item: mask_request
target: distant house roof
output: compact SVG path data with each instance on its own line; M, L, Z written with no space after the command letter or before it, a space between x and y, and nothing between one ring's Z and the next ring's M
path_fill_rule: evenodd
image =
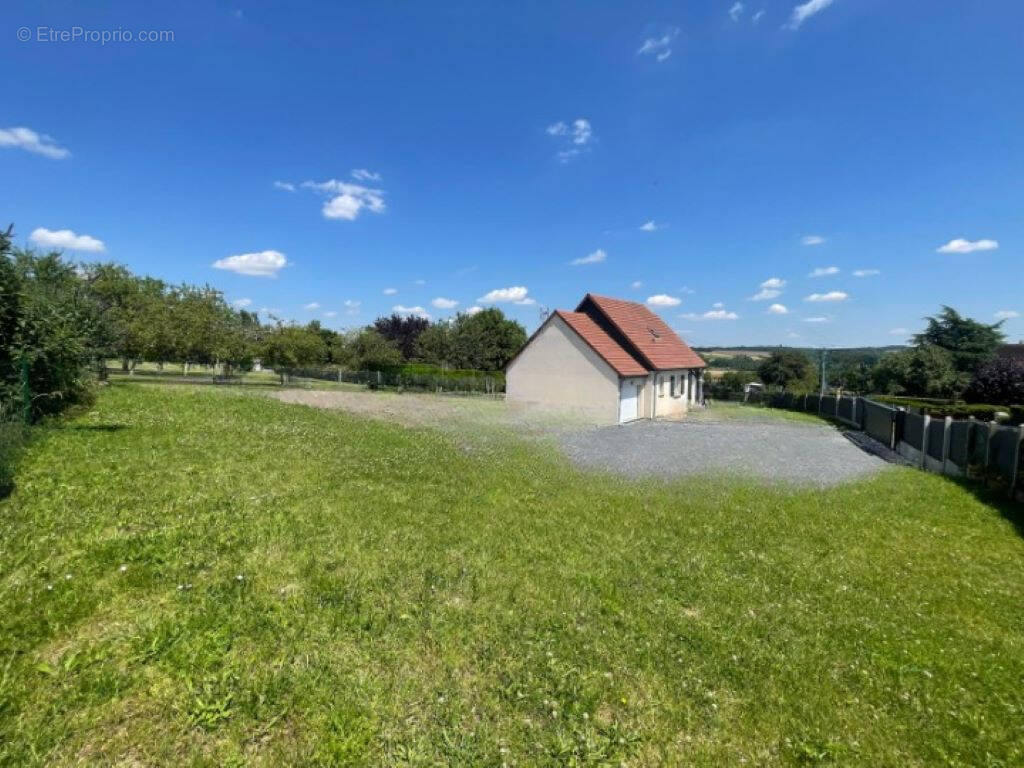
M1001 346L997 351L997 356L1018 360L1024 360L1024 343L1019 343L1015 344L1006 344Z
M625 337L625 341L635 349L650 370L660 370L686 368L704 368L706 364L663 320L642 304L588 293L577 308L577 312L592 315L591 307L595 307L606 320Z
M601 357L621 376L632 376L645 375L649 370L618 343L587 314L582 312L569 312L557 309L554 314L564 321Z

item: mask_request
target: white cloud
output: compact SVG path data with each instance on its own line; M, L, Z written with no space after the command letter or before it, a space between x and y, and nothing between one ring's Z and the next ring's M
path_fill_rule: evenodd
M825 293L813 293L806 297L804 301L815 302L833 302L844 301L849 298L847 293L840 291L832 291Z
M320 308L321 305L317 302L313 301L304 305L304 309L308 311L312 311Z
M460 303L457 301L449 298L437 297L432 300L431 304L436 308L446 310L456 307Z
M879 275L881 272L877 269L857 269L852 272L853 276L860 278L874 276Z
M799 28L806 19L826 9L832 4L833 0L807 0L807 2L794 7L792 13L788 26L791 29L795 30Z
M745 5L741 2L735 2L730 8L728 13L731 19L735 22L739 20L742 15L744 11Z
M384 192L378 189L372 189L361 185L335 179L330 179L323 182L304 181L301 186L330 197L322 205L322 212L325 218L332 219L355 220L364 209L375 213L383 213L386 208L383 198Z
M765 14L765 11L762 9L757 12L752 16L751 21L752 24L758 24Z
M893 335L906 336L910 333L908 329L904 327L898 327L890 330L888 334Z
M394 295L398 292L396 288L388 287L390 288L386 288L381 292L385 295Z
M7 147L18 148L53 159L63 159L72 155L69 150L56 144L55 140L46 135L40 134L26 127L15 127L6 129L0 129L0 147Z
M322 315L326 318L333 318L337 316L337 311L332 310L330 311L325 311Z
M414 279L414 284L420 286L425 285L427 281L424 279L416 279L415 281Z
M284 254L275 250L266 250L264 251L233 255L216 261L211 265L215 268L234 272L238 274L253 276L276 277L279 270L289 264Z
M481 303L525 303L528 299L528 289L523 286L515 286L506 288L495 289L476 300Z
M372 172L366 169L355 169L351 172L351 176L358 181L372 181L376 182L381 180L381 174L379 173Z
M470 315L474 315L484 310L483 308L477 305L473 305L465 310L465 314Z
M661 225L657 224L654 220L649 220L638 228L642 231L649 232L653 232L663 228L666 225Z
M810 323L824 323L829 322L829 318L824 316L817 316L815 317L809 317L804 319L803 322Z
M814 246L823 244L827 241L824 237L817 235L806 235L801 238L801 243L806 246Z
M578 118L570 124L560 121L547 127L546 131L549 135L560 138L564 146L558 153L557 157L562 163L566 163L583 152L592 140L593 134L591 123L587 119Z
M999 246L998 241L990 239L982 239L974 241L970 241L962 238L955 238L936 250L940 253L947 253L966 254L978 251L996 250Z
M347 299L343 303L346 309L345 311L346 315L352 316L357 315L360 313L362 302L359 300Z
M1019 318L1021 316L1019 311L1014 310L999 310L994 314L995 319L999 320L1003 320Z
M576 266L605 262L607 255L602 249L597 249L586 256L575 259L570 262L571 265Z
M638 280L633 282L632 282L630 287L635 290L637 290L643 287L643 282Z
M651 306L666 307L678 306L681 302L679 298L665 294L658 294L647 297L646 303Z
M637 55L651 55L655 57L657 61L661 62L667 59L672 54L672 50L671 46L681 30L677 28L671 28L660 38L647 38L637 51Z
M788 309L784 305L777 303L773 303L768 307L767 312L771 314L782 315L788 314Z
M803 337L799 334L791 331L787 334L787 338L796 339L802 338ZM763 11L759 13L763 13Z
M249 298L240 298L232 301L232 305L239 308L244 308L249 306L252 304L252 300Z
M296 186L293 182L278 181L274 181L273 185L275 188L290 192L296 192Z
M413 315L429 319L430 316L423 307L418 305L410 307L399 305L392 306L392 311L399 314Z
M712 308L718 309L724 307L724 302L718 301L720 302L715 302L712 304Z
M808 276L813 278L838 274L840 270L834 266L827 267L819 267L814 269Z
M680 317L691 320L735 320L740 318L737 313L723 309L712 309L702 314L688 313L680 315Z
M105 244L100 240L88 235L79 235L71 230L51 230L40 227L32 231L29 236L29 240L36 245L47 248L56 248L89 252L105 252Z
M783 293L781 289L785 287L786 281L780 278L773 277L766 280L759 285L759 292L752 296L751 300L757 301L774 299Z

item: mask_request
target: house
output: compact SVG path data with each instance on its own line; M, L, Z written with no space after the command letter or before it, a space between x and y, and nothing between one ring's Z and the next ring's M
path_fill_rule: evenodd
M642 304L588 293L573 312L558 310L550 315L506 367L506 397L508 401L550 406L584 412L602 422L623 423L642 418L670 417L684 414L689 406L703 401L703 373L706 363L655 314Z

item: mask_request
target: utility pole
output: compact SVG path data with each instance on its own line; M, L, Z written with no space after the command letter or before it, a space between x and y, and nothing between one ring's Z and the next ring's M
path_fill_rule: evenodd
M825 347L820 350L821 367L820 386L820 395L825 396L827 392L827 388L828 384L827 379L827 359L828 351Z

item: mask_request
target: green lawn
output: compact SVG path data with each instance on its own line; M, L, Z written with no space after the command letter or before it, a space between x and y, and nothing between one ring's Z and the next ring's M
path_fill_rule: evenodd
M38 437L19 464L14 493L0 504L0 764L8 765L692 765L1020 766L1024 761L1024 539L1007 512L942 477L894 467L872 480L831 490L802 492L720 480L636 484L578 472L545 446L464 438L285 404L227 388L119 383L105 390L94 409Z
M734 421L783 421L810 424L821 426L830 423L827 419L812 413L773 408L760 405L726 401L714 401L707 409L695 408L688 412L687 420Z

